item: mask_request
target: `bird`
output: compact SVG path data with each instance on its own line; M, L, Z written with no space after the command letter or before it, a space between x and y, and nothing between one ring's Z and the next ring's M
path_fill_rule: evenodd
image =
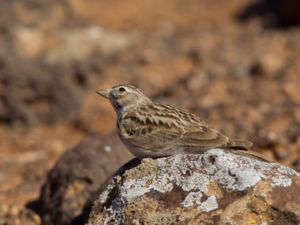
M132 85L118 85L111 88L97 90L96 93L109 100L115 110L117 117L117 123L118 133L123 143L132 154L138 158L156 158L169 156L179 154L198 154L213 148L222 148L240 154L245 155L260 159L264 159L248 149L252 146L252 142L245 140L237 140L231 139L220 132L211 128L202 120L195 115L187 111L170 105L155 103L149 98L139 89Z

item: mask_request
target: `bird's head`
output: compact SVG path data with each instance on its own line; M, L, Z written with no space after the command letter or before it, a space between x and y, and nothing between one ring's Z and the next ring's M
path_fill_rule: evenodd
M110 102L118 114L121 111L125 111L130 108L133 108L140 105L147 104L151 103L152 101L148 98L137 88L131 85L119 85L113 87L109 89L100 89L95 92L111 101Z

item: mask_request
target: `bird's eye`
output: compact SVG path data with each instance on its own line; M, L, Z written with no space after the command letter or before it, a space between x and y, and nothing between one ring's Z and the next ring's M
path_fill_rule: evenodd
M119 89L120 92L125 92L126 91L125 88L121 87Z

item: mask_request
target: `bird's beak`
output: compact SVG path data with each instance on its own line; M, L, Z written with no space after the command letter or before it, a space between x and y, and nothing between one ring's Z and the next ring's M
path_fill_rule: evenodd
M111 89L100 89L96 91L96 93L108 99L110 98L110 93Z

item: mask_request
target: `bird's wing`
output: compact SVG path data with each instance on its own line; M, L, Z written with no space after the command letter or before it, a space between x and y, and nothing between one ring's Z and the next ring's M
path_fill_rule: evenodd
M178 144L183 146L187 148L188 151L188 148L203 149L225 146L229 142L229 138L223 135L219 132L217 130L211 129L205 126L197 126L199 127L186 128L185 133L181 136Z
M157 104L151 107L156 107L156 111L162 112L167 111L166 116L167 118L169 113L173 119L177 122L178 126L185 130L180 139L176 141L178 145L182 145L185 149L185 151L193 149L200 150L200 151L204 149L216 147L224 147L232 149L247 149L252 146L252 142L241 140L229 140L229 138L225 136L218 131L210 128L208 126L204 121L199 119L196 115L190 113L184 110L167 105L161 105ZM155 114L155 110L153 113Z
M167 120L165 117L161 117L151 114L143 115L139 112L131 112L125 114L122 119L119 125L120 127L120 133L122 137L126 139L129 143L135 147L146 149L153 151L161 151L162 149L171 148L177 143L182 134L184 134L184 130L177 126L176 122L171 119Z
M176 108L172 106L168 105L159 105L157 104L151 107L157 107L152 113L153 114L158 111L161 112L165 112L164 116L170 120L172 119L177 126L177 130L178 129L184 130L180 137L179 135L176 140L176 144L185 148L200 148L198 149L217 147L224 146L229 142L229 138L223 135L216 130L209 128L205 122L201 120L195 115L184 110Z
M222 135L217 131L210 129L205 126L200 126L192 128L188 128L175 118L162 116L158 116L152 113L146 115L142 115L138 112L132 112L126 114L123 118L120 129L121 129L121 134L132 146L153 151L159 151L175 149L183 149L181 150L196 148L201 150L224 145L228 142L228 138Z

